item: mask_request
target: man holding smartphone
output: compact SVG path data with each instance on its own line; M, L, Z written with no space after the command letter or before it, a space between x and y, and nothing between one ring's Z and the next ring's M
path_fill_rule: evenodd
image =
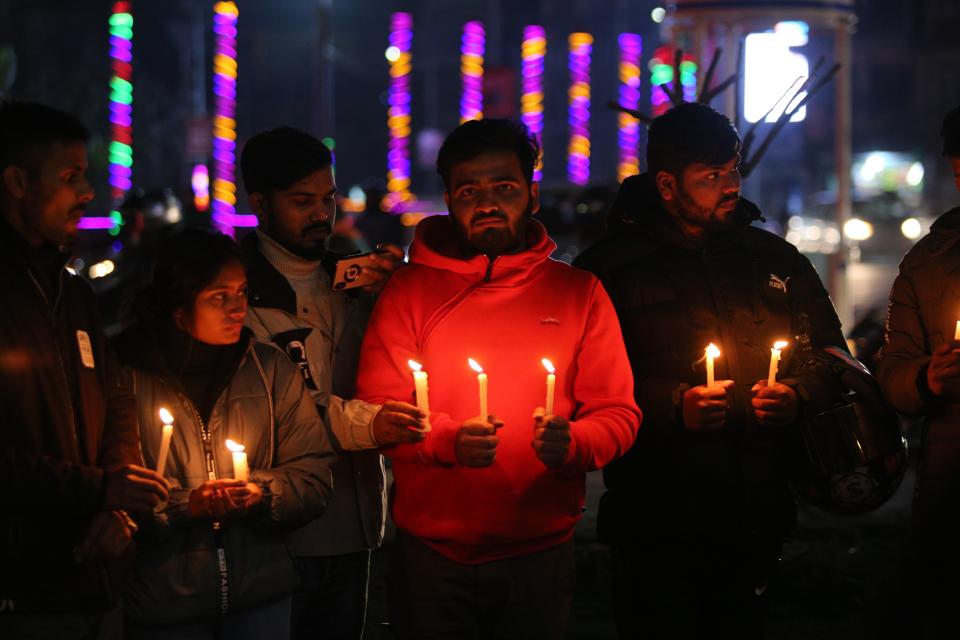
M250 290L248 324L262 341L274 343L299 365L338 450L339 459L334 471L335 494L325 515L287 537L301 573L301 589L294 595L292 637L361 638L364 624L371 551L382 543L385 516L384 469L378 447L421 440L420 414L415 406L401 402L375 404L353 399L360 346L372 300L404 256L401 248L390 245L366 258L370 283L354 292L333 292L331 279L337 258L326 250L336 212L336 189L330 152L316 137L285 126L254 135L242 151L241 166L249 201L260 222L258 230L243 240Z

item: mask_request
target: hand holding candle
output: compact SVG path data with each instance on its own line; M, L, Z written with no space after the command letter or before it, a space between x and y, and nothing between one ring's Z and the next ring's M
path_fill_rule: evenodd
M156 463L156 470L159 476L163 476L166 462L168 456L170 443L173 431L173 417L166 408L161 408L159 411L160 418L163 423L162 432L161 443Z
M785 341L776 341L771 350L771 357L768 375L767 384L769 386L773 386L776 382L776 378L782 349L786 347L788 343Z
M472 358L468 358L468 363L471 368L478 373L477 377L479 390L480 419L487 422L489 416L488 405L488 377L479 363Z
M711 342L705 350L707 377L706 385L708 388L715 386L714 365L714 360L720 356L720 350Z
M555 371L555 367L549 359L543 358L541 362L547 372L546 381L546 398L544 407L545 415L553 415L554 411L555 387L556 378Z
M248 466L247 455L245 452L245 447L227 438L225 445L232 452L234 473L234 478L245 483L248 481L249 471Z
M413 372L415 387L416 405L427 416L424 422L425 425L423 431L426 432L431 430L429 418L428 377L421 364L413 360L408 360L408 365Z

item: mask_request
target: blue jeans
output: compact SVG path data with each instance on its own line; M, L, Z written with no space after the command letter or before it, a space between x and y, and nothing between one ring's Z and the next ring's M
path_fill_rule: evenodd
M128 640L237 640L284 639L290 637L290 622L291 596L241 612L230 613L221 617L202 622L166 627L143 627L127 622L124 637Z
M366 550L337 556L295 558L301 579L300 589L293 595L292 616L292 639L297 640L308 640L312 638L327 640L358 640L362 637L365 623L371 551Z

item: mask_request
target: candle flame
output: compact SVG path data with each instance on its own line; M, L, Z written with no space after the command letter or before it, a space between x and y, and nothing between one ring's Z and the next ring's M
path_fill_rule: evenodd
M483 373L484 371L483 367L476 361L472 358L468 358L468 363L471 368L478 373Z
M707 356L714 358L718 358L720 355L720 350L711 342L706 349Z
M777 350L780 350L784 348L788 345L788 341L778 341L774 343L773 348Z
M165 408L160 408L159 413L160 418L164 425L171 425L174 421L172 414Z
M555 374L555 368L551 361L546 358L544 358L540 361L549 374Z
M408 365L412 370L417 371L421 371L423 367L422 366L421 364L413 360L408 360Z
M242 452L246 449L244 446L235 442L228 438L225 443L227 448L232 452Z

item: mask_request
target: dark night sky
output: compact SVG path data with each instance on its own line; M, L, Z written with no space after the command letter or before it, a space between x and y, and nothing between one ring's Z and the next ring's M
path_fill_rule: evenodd
M342 188L385 173L387 64L384 58L390 12L405 9L414 15L413 131L430 127L446 133L458 123L460 28L467 19L483 19L488 26L487 65L516 68L519 85L519 47L523 24L543 23L548 35L545 137L545 182L563 182L566 139L566 35L573 31L587 30L596 36L593 57L593 181L613 182L616 168L616 115L602 105L616 95L616 34L634 30L644 35L644 67L660 38L650 16L653 0L592 0L507 2L502 0L334 0L327 24L333 31L333 121L321 114L322 67L319 63L318 30L322 23L317 0L240 1L239 120L240 143L257 131L284 123L337 139L338 178ZM950 104L960 101L960 47L949 34L960 32L960 10L946 10L938 0L875 0L859 2L860 22L855 40L854 95L856 149L885 148L932 153L936 145L936 120ZM197 108L194 88L201 79L209 93L210 21L212 2L189 0L136 0L135 4L134 173L137 186L188 188L189 158L185 157L186 125ZM91 150L94 180L101 194L106 192L107 84L110 72L106 46L109 0L0 0L0 45L12 44L20 66L11 93L14 97L48 102L79 114L97 135ZM811 122L786 134L769 160L771 170L789 181L791 172L804 190L820 190L827 185L797 176L798 161L814 166L830 153L831 142L822 125L831 119L828 94L811 108ZM413 155L414 189L423 192L437 188L431 159ZM200 25L205 50L198 49L193 25ZM643 101L648 101L648 75L644 68ZM196 76L198 62L206 78Z

